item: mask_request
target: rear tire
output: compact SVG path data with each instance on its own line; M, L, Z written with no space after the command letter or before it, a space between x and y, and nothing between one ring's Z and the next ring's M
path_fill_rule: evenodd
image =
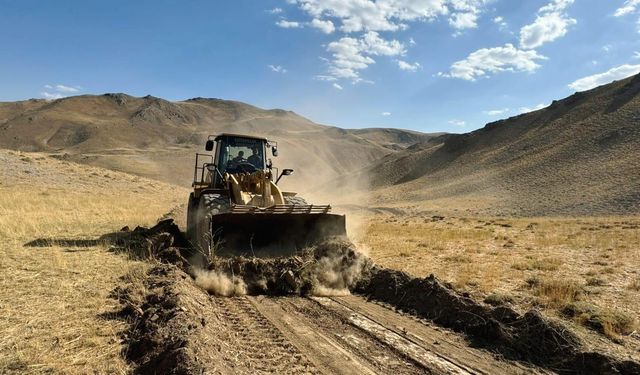
M285 204L290 205L308 205L307 201L303 198L298 196L284 196Z
M192 221L190 239L197 252L205 256L211 256L213 251L212 246L213 235L211 225L211 218L216 215L230 211L230 203L228 197L220 194L202 194L195 204L195 209L191 215Z

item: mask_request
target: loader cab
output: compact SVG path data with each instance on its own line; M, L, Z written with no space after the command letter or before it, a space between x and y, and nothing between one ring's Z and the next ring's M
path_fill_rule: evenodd
M262 138L256 138L244 136L236 136L223 134L215 138L216 148L214 161L221 173L249 173L266 169L265 153L267 140Z
M232 174L247 173L252 173L259 170L266 171L269 167L267 156L267 148L271 147L274 155L277 155L277 148L269 144L265 138L242 135L226 134L222 134L217 136L210 136L206 143L205 148L208 151L214 151L213 160L213 164L210 164L212 181L211 186L218 188L222 187L222 176L226 173Z

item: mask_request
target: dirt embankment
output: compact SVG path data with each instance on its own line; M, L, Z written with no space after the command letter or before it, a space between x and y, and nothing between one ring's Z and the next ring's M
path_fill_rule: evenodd
M116 236L119 246L158 260L162 263L153 268L141 285L135 283L114 292L124 306L121 316L132 324L126 338L129 345L125 357L135 365L137 373L236 373L275 372L284 373L335 372L312 351L304 352L304 340L297 342L285 333L303 331L308 335L317 334L320 317L332 316L330 336L341 335L346 326L370 329L376 321L367 316L355 320L352 313L341 315L334 305L342 297L331 297L326 301L319 297L301 298L297 296L332 296L353 293L384 303L398 312L390 321L400 318L400 312L422 318L461 334L471 346L500 354L508 365L523 363L531 372L537 372L536 366L560 373L640 374L640 364L630 361L620 361L602 354L585 351L580 339L563 326L547 320L534 310L522 315L505 306L490 307L458 293L432 276L423 279L413 278L403 272L377 267L347 242L333 241L308 250L295 257L268 259L243 258L213 259L206 270L195 270L187 260L192 254L177 227L168 219L149 229L139 228ZM467 363L469 359L453 360L469 349L447 352L441 361L429 361L424 347L413 348L409 334L401 332L392 332L401 338L391 342L371 342L371 353L352 356L345 368L373 369L373 372L434 373L466 372L465 367L455 363ZM285 311L292 309L291 316L314 317L307 327L293 318L279 325L260 311L270 303L275 303L277 310L272 316L286 316ZM368 362L376 350L391 350L389 356L399 356L392 364ZM246 295L293 296L274 302L257 303L255 297L215 297L210 294L231 296ZM383 338L396 337L387 332L392 328L383 325L377 331ZM350 351L341 346L334 354ZM327 334L318 335L319 340L329 340ZM486 359L486 363L494 365L495 359ZM506 373L517 371L493 368ZM362 324L367 318L374 323ZM363 341L372 340L370 333Z

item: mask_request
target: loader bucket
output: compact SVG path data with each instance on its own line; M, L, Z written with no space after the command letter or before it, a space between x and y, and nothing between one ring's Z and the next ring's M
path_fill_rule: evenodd
M262 257L289 256L306 247L315 244L332 237L346 236L346 227L345 216L325 213L226 213L213 216L211 226L215 247L215 254L219 256L236 256L240 255Z

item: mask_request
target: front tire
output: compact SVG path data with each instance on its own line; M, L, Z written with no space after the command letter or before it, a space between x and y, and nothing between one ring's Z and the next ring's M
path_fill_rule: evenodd
M190 237L192 244L196 248L197 252L202 254L207 257L212 255L215 248L214 240L211 225L211 218L216 215L230 211L229 197L218 194L202 194L195 204L195 210L192 216L192 234Z

